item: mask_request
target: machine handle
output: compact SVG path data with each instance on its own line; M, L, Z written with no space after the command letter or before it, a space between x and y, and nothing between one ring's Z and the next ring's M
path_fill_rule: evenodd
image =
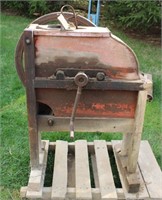
M88 81L88 77L85 73L81 72L80 72L75 76L74 81L75 83L78 87L75 99L73 108L71 117L70 122L70 137L73 138L74 138L74 124L75 116L77 109L81 94L82 94L82 91L83 87L87 85Z
M61 9L61 11L60 9L61 14L58 18L58 19L61 18L61 20L58 20L62 23L63 22L62 26L64 23L66 27L68 23L67 22L65 18L64 19L64 14L63 10L65 7L69 7L72 11L73 15L72 17L74 17L74 20L76 29L78 29L78 25L77 18L74 8L70 5L64 5ZM69 29L67 28L63 27L66 29ZM70 19L69 17L68 21Z

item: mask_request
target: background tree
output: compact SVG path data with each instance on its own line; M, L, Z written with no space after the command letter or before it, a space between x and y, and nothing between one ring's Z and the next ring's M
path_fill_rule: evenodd
M131 29L135 31L145 32L157 30L160 34L161 24L161 1L159 0L132 1L128 0L114 0L110 1L104 0L100 2L102 2L103 10L102 14L106 20L110 22L109 24L113 23L114 25L123 29ZM35 1L37 0L15 1L10 1L6 0L1 2L2 10L10 9L10 10L15 12L21 15L25 15L29 17L35 16L39 16L50 12L59 11L62 5L67 4L71 4L76 9L84 10L86 15L87 13L88 5L88 1L86 0L61 1L43 0Z

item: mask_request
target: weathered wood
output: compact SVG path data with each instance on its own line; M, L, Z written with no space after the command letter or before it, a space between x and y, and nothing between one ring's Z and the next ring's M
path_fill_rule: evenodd
M120 171L124 178L125 184L125 186L128 192L131 193L137 193L139 190L140 184L139 171L138 173L137 169L135 173L130 173L127 171L127 167L128 157L126 156L122 156L121 153L121 144L116 144L114 147L114 151L116 158L118 161L118 165L120 169Z
M121 155L126 156L128 155L128 152L131 138L132 134L133 133L126 133L124 134L123 135L122 145L121 148Z
M133 128L134 120L130 118L108 118L110 119L102 118L80 118L76 117L75 120L75 131L90 132L123 132L123 133L127 132L131 132ZM37 120L38 118L38 123L39 131L67 131L69 128L69 122L70 118L66 118L50 116L51 117L49 118L54 120L54 125L52 126L48 126L48 122L49 116L39 115L38 114Z
M28 188L26 185L25 187L21 187L20 192L20 196L22 199L27 197L26 196L26 195Z
M141 146L139 154L139 161L138 159L139 166L137 166L137 171L139 174L140 181L140 185L139 192L133 194L127 191L126 180L133 183L132 176L134 176L133 174L129 174L123 175L123 170L120 168L126 168L127 164L127 156L122 156L121 164L117 158L115 147L115 145L120 153L121 146L116 146L117 144L121 144L121 141L112 141L111 144L103 140L99 141L89 142L88 143L84 140L80 141L76 141L76 143L68 143L63 141L59 141L51 143L53 150L55 150L55 162L60 164L55 165L53 175L55 182L51 187L43 187L44 179L42 179L40 175L37 177L35 172L35 177L32 176L33 182L30 181L32 188L26 187L21 187L21 198L26 198L35 200L40 198L43 200L51 200L53 192L55 189L57 194L53 199L61 200L59 199L69 200L86 199L99 200L103 199L110 200L114 199L121 200L127 199L132 200L138 199L141 200L151 200L155 199L159 200L162 199L161 188L162 186L159 180L162 179L162 173L159 167L148 143L149 142L141 142ZM116 162L122 186L122 188L115 188L115 198L113 194L114 192L114 188L112 192L111 183L115 184L114 183L111 170L109 158L108 149L111 149L111 145L114 152ZM97 188L91 188L90 181L88 157L89 152L92 165L94 181ZM45 158L41 152L40 154L40 166L44 167L42 166L46 163ZM42 141L42 149L47 149L50 145L46 141ZM88 192L83 188L88 185ZM45 171L42 170L43 177L45 175ZM84 190L84 195L80 192ZM75 155L76 157L76 164L75 164ZM89 199L89 191L91 196ZM40 183L36 184L37 180ZM33 190L35 188L39 191ZM77 196L77 190L78 192L79 196ZM76 169L77 173L74 173Z
M128 172L133 173L135 172L137 167L137 163L139 151L141 139L141 137L143 126L145 110L147 98L147 91L139 91L138 96L137 104L136 108L135 117L134 127L133 129L129 147L128 154L128 163L127 168Z
M95 140L94 143L95 153L96 157L97 167L99 182L101 194L101 199L107 200L110 199L117 199L117 195L116 191L112 174L109 158L107 149L106 144L107 143L103 140L99 141L100 140Z
M35 61L34 54L35 56L34 46L33 31L28 29L27 28L24 32L24 51L25 65L26 85L26 95L27 103L28 121L29 133L30 153L30 159L31 167L36 169L39 168L39 143L40 145L39 139L37 123L37 119L36 115L37 115L36 97L33 81L35 77Z
M43 200L50 200L51 196L51 194L52 188L50 187L44 187L43 190ZM67 195L65 199L66 200L75 200L75 188L67 188ZM98 188L92 188L92 199L95 200L101 200L100 193L100 189ZM123 189L117 189L118 200L125 200L123 191L121 190ZM27 187L22 187L22 194L26 195L25 194L27 190ZM25 198L25 196L20 196L23 198Z
M138 162L139 163L139 167L140 169L145 182L145 184L149 193L151 199L155 199L158 200L162 199L162 172L156 160L149 144L148 141L142 141L141 143Z
M87 142L88 152L92 154L96 153L94 151L94 143L92 142ZM75 151L75 143L73 142L69 142L68 145L69 152L74 153ZM55 151L56 142L50 142L49 147L50 150ZM106 145L109 150L112 150L112 146L111 142L106 142Z
M121 199L121 200L125 200L125 197L124 192L122 188L116 188L117 196L118 196L118 200Z
M36 197L36 196L41 198L42 196L43 187L44 183L45 173L47 164L47 160L49 145L49 141L42 141L44 144L45 145L43 150L39 153L39 161L40 161L39 165L40 165L39 169L31 169L31 172L29 178L28 186L28 190L26 194L27 199L28 198L32 198Z
M68 143L65 141L56 141L56 149L55 153L54 168L53 179L52 186L52 190L51 199L54 200L61 200L65 199L67 191L67 161L68 147Z
M90 180L89 162L88 156L87 141L83 140L79 140L75 142L75 167L76 185L76 198L77 200L81 200L85 199L88 200L92 199L91 187Z
M144 88L145 90L146 88L147 92L147 100L150 101L153 99L153 87L152 74L147 74L145 73L140 76L142 76L141 80L142 79L146 80L144 82L144 86L143 84Z
M119 144L121 144L121 141L119 141L115 140L117 141L112 141L112 146L114 153L115 159L117 166L119 174L119 175L123 189L124 194L126 199L130 199L132 200L137 199L141 199L141 200L145 199L149 199L149 195L147 191L147 189L145 185L145 183L138 167L137 168L137 172L139 173L140 183L140 187L138 192L136 193L129 193L127 189L127 186L125 174L123 174L123 170L121 168L121 164L120 166L119 159L117 157L116 150L116 146Z

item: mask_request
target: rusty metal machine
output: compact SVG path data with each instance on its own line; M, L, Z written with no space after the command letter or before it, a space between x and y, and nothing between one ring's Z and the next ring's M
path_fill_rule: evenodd
M123 164L123 158L127 160L125 166L125 175L129 192L137 192L140 184L136 170L140 142L141 138L146 102L148 96L148 92L151 88L152 83L146 74L140 73L138 60L132 49L121 40L115 36L106 28L96 27L93 23L81 16L72 13L62 12L49 14L39 18L29 25L24 31L17 46L16 55L16 64L18 74L26 89L29 130L30 153L31 165L31 173L29 183L33 190L39 192L43 174L42 159L45 147L41 139L41 131L69 131L71 137L75 137L75 131L92 132L119 132L123 133L123 140L121 145L117 149L119 162ZM134 174L134 181L132 186L127 174ZM34 180L32 174L37 173L41 180ZM51 22L59 20L60 24L51 24ZM28 197L30 197L30 191L28 191Z

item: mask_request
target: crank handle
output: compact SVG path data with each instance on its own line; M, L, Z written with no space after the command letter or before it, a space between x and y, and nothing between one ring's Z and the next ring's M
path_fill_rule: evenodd
M79 72L75 77L74 79L75 83L78 87L75 99L73 108L70 121L70 137L73 138L74 138L74 124L75 116L77 109L80 98L82 92L82 88L87 85L88 81L88 76L84 73L83 72Z

